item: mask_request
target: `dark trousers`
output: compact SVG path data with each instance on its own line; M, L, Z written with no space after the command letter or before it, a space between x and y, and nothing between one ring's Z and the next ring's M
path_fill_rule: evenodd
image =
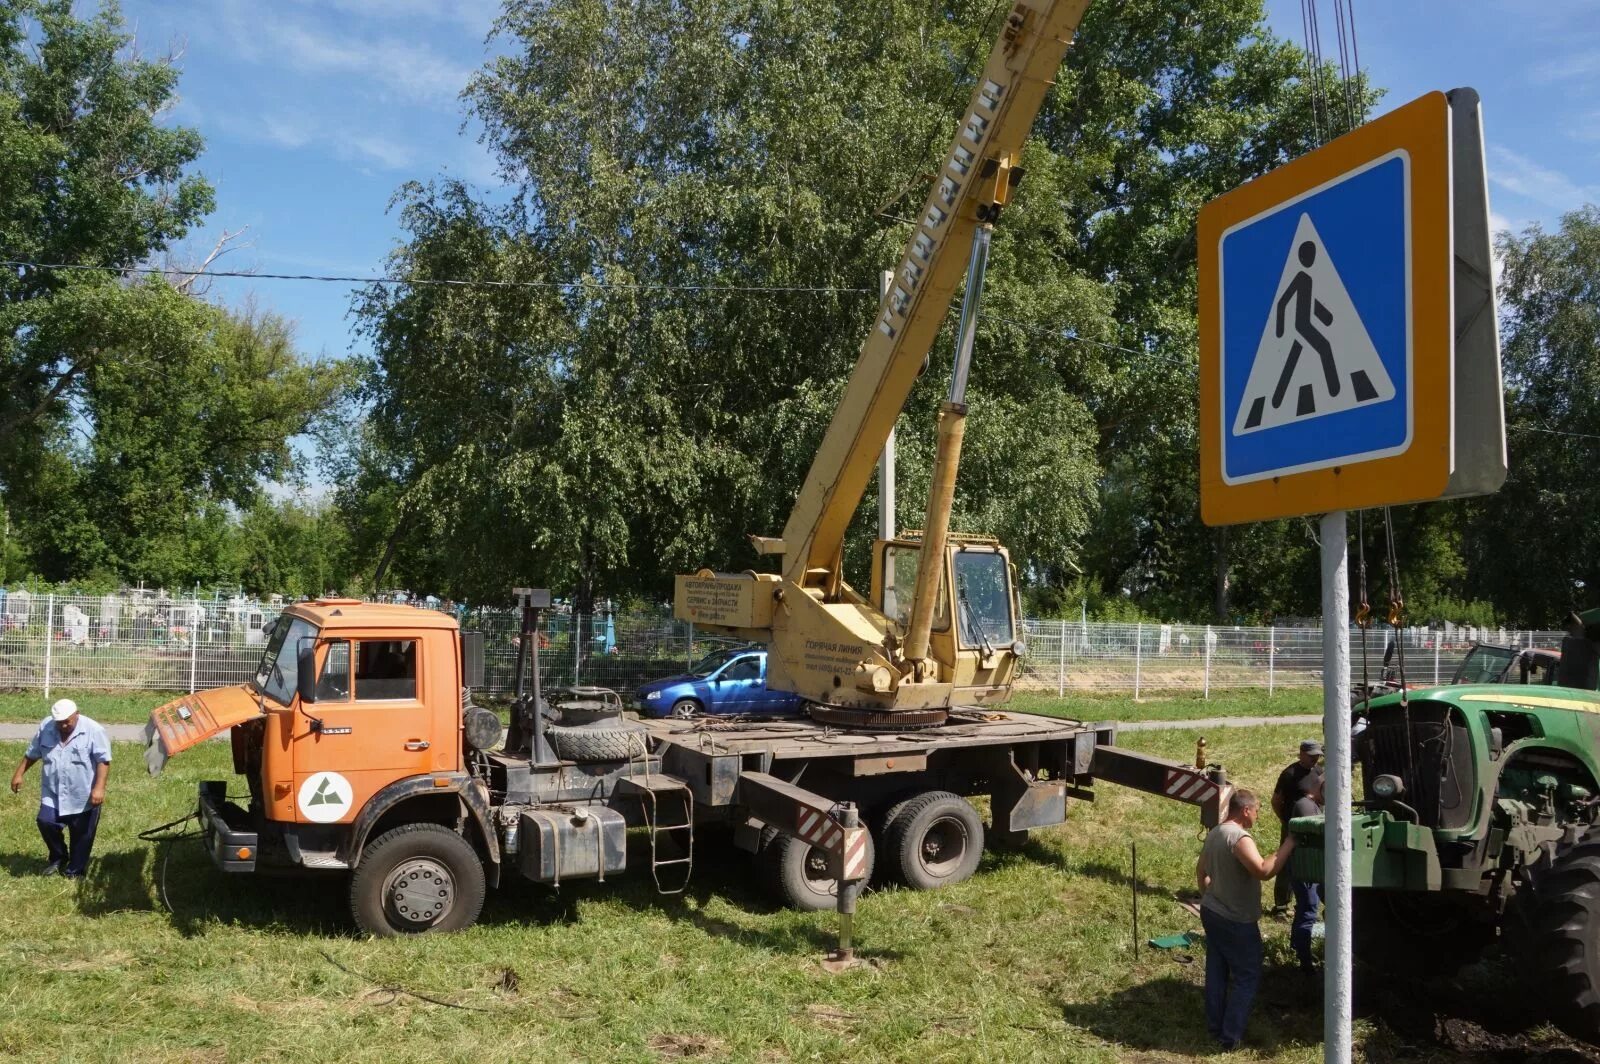
M1311 948L1312 933L1321 903L1320 884L1309 881L1295 881L1292 885L1295 901L1295 905L1290 937L1291 946L1298 958L1302 969L1311 970L1314 966Z
M64 873L69 876L81 876L85 873L92 849L100 817L101 806L91 805L80 813L60 816L53 807L41 807L37 819L38 827L47 849L50 863L63 866ZM70 848L67 844L63 828L70 832Z
M1205 1014L1209 1033L1224 1046L1231 1048L1242 1042L1248 1018L1261 977L1263 952L1259 923L1231 921L1202 906L1200 916L1206 939L1206 970L1204 992Z

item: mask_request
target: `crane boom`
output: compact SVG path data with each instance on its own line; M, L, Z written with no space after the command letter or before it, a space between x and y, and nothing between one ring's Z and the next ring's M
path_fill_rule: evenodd
M966 412L965 385L990 229L1019 178L1022 146L1089 0L1015 0L989 57L837 407L780 538L752 537L759 553L783 556L782 573L719 574L706 570L676 580L675 614L701 627L770 644L767 686L803 695L817 719L854 727L901 727L940 723L957 700L984 703L1006 699L1021 648L1017 599L1008 553L993 539L949 533L948 526ZM844 538L876 463L947 313L959 279L971 263L949 399L941 407L924 531L875 543L871 598L850 589L841 572ZM915 588L905 603L899 588Z
M1006 199L1010 184L1020 177L1019 153L1089 0L1016 2L983 70L939 176L928 196L895 275L895 282L880 304L878 316L783 531L784 576L806 587L808 573L825 569L833 580L847 527L859 505L878 458L948 311L965 266L973 232Z

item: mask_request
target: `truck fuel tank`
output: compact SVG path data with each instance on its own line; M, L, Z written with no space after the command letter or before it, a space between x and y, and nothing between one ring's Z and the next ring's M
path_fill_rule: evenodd
M558 885L563 878L598 877L602 882L607 874L624 871L626 864L626 823L622 814L605 806L577 805L526 810L519 819L517 844L519 869L531 881Z

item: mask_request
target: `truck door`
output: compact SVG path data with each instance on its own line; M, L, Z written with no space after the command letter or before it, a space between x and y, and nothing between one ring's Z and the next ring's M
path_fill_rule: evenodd
M422 700L424 664L419 639L375 637L325 639L318 648L320 663L315 702L304 706L301 720L295 725L294 783L298 812L307 819L322 822L346 821L371 795L395 779L428 772L434 767L431 711ZM349 784L319 777L335 773ZM348 799L349 812L336 808ZM308 781L321 786L308 788Z

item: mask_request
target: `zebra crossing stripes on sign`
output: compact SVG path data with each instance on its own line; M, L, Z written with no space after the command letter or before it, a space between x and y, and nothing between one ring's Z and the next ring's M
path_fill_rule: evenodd
M829 817L814 809L803 808L797 817L796 835L803 840L825 850L837 851L840 847L844 830Z
M1218 785L1196 771L1170 768L1166 770L1163 790L1166 795L1178 800L1194 804L1203 804L1213 798L1219 791Z

